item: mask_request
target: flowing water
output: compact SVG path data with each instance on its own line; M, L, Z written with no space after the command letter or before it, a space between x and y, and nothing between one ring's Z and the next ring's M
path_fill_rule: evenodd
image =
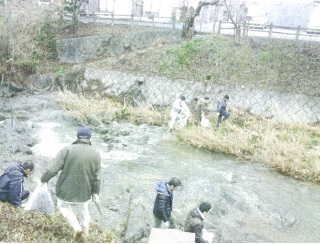
M320 187L315 184L292 179L277 173L258 164L239 162L234 158L199 150L179 143L177 139L164 128L141 126L133 126L126 124L118 125L122 128L130 127L132 133L128 135L115 137L112 144L104 142L99 135L95 135L92 140L102 155L102 181L101 192L102 208L109 208L107 201L113 201L113 205L122 200L120 196L118 200L110 199L127 188L140 189L141 196L134 196L151 214L155 194L154 187L157 180L168 180L174 176L180 178L183 184L180 190L174 193L174 205L176 209L176 215L183 216L196 204L203 200L208 201L214 206L207 222L208 229L221 229L239 235L235 237L230 237L230 241L250 241L250 235L258 236L258 240L270 242L320 242L320 211L318 206L320 199ZM50 158L55 156L59 149L73 141L77 127L50 122L41 124L41 128L39 132L40 143L35 146L35 151L37 155Z
M206 228L214 232L221 242L320 242L320 186L313 183L300 181L280 174L259 164L239 161L235 158L202 150L198 150L182 143L164 127L151 127L144 125L137 126L129 124L114 123L109 126L109 134L99 135L93 130L92 144L100 151L102 158L102 176L100 197L103 216L99 216L91 204L92 221L96 221L108 230L115 229L121 230L125 221L129 227L131 218L133 227L140 228L151 228L153 223L152 212L155 193L155 184L160 180L168 181L172 177L177 177L181 179L182 185L181 189L174 192L174 211L178 223L177 228L182 228L188 211L202 201L209 201L213 207L207 217ZM35 155L41 163L33 176L33 182L37 181L46 166L59 150L74 141L78 125L60 111L47 108L43 111L35 112L33 119L27 123L33 124L37 129L36 137L39 141L32 149ZM49 186L53 189L54 179ZM129 208L130 215L126 214Z

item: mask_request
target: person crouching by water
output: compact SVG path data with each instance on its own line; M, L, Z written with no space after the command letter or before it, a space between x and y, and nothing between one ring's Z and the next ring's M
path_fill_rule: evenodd
M93 148L90 141L91 133L90 129L86 127L80 127L77 132L77 140L70 145L65 147L61 150L53 161L52 165L41 175L41 184L47 183L52 178L61 172L56 185L56 189L57 205L61 213L67 220L74 230L74 239L78 242L84 241L89 234L89 228L90 216L88 208L88 205L91 199L98 204L99 200L101 162L101 157L98 151Z
M156 186L156 190L157 194L155 199L153 211L155 223L154 226L156 228L161 228L163 222L165 228L169 228L174 229L175 227L175 217L172 212L173 206L173 191L177 189L181 185L181 181L178 179L174 177L168 183L163 181L159 181Z
M207 202L203 202L197 207L190 211L187 217L184 228L184 231L188 232L195 233L195 242L198 243L205 243L212 242L212 240L206 240L203 235L204 224L203 222L205 219L205 215L209 212L211 208L211 204Z
M180 96L180 98L176 99L173 103L171 111L171 120L169 124L170 132L171 132L174 126L176 120L178 117L180 121L180 125L183 127L186 126L188 119L190 115L190 110L185 101L186 100L185 96Z
M24 190L23 184L24 182L24 178L31 174L34 169L34 164L28 161L17 165L8 167L5 171L0 177L0 201L4 202L8 202L15 206L23 207L22 201L29 197L31 191L27 190Z

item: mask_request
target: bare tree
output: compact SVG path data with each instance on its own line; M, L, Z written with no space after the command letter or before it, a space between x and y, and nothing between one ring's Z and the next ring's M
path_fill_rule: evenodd
M133 16L137 16L141 17L143 14L144 0L131 0L132 2L133 8L132 12Z
M73 18L72 17L73 24L75 27L78 23L78 20L79 12L81 5L87 0L72 0L72 4Z
M183 39L190 38L192 38L193 37L195 21L196 19L200 14L201 10L203 6L212 5L218 5L220 1L221 0L213 0L209 1L200 1L197 6L195 10L191 9L185 22L184 23L181 36L182 36Z
M245 2L241 2L238 4L232 4L229 2L228 4L227 0L224 0L224 3L228 13L228 16L230 20L234 26L235 30L235 34L236 42L238 45L240 43L241 31L241 25L243 22L245 18L245 12L246 6Z

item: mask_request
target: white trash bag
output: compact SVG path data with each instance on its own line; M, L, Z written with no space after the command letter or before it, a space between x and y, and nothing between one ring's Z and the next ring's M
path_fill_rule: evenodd
M201 126L207 128L211 127L211 125L209 119L205 118L204 114L202 112L201 117Z
M52 200L46 184L42 186L38 185L30 196L30 197L24 208L25 210L32 211L42 212L50 215L54 215L54 204Z
M207 229L203 229L202 231L202 235L203 239L207 240L209 243L213 243L214 235L215 234L211 232L206 230Z

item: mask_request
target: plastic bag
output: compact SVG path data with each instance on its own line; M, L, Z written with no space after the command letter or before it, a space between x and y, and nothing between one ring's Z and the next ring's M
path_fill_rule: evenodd
M26 204L24 208L26 210L42 212L47 214L54 215L54 204L52 200L49 192L47 188L47 183L42 186L38 185L34 191L31 195L30 198Z
M206 230L207 229L203 229L202 231L202 235L203 239L208 241L209 243L213 243L214 235L215 234L211 232Z

